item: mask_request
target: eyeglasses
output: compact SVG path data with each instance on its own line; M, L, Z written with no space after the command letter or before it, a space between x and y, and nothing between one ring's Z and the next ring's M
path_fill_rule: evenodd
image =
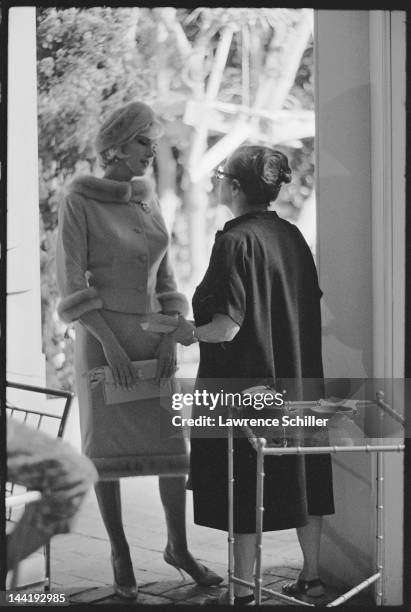
M236 176L231 174L224 171L224 167L222 165L218 166L214 173L215 178L220 180L224 178L227 178L239 180Z

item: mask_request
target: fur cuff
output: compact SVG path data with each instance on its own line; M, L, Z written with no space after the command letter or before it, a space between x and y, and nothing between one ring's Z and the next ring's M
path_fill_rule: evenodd
M170 291L162 293L157 296L160 302L163 311L175 311L180 313L181 315L186 316L188 312L188 302L186 298L183 294L176 291Z
M77 291L74 293L61 300L58 306L57 311L60 318L66 323L70 323L76 320L89 311L102 308L103 304L102 300L99 296L97 290L93 287L92 287Z

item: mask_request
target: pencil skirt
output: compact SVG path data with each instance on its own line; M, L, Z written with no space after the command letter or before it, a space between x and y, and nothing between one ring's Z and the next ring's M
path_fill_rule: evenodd
M75 366L76 386L79 405L80 427L83 453L93 461L101 479L114 479L124 476L159 474L168 475L182 474L188 472L188 461L187 444L182 432L177 428L172 426L170 404L164 397L159 397L107 405L105 401L103 380L96 382L90 374L93 369L108 365L101 344L79 321L75 323ZM136 361L155 359L157 349L161 338L161 334L143 331L140 325L145 315L124 313L101 309L100 313L131 360Z

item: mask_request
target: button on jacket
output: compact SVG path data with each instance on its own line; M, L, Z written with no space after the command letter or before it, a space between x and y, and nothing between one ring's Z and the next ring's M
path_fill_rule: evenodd
M62 299L58 310L62 319L68 322L95 308L103 308L119 312L144 314L171 310L186 314L188 307L186 298L178 291L168 258L169 237L156 197L149 201L149 209L131 200L131 183L98 178L90 176L83 176L76 179L69 185L59 211L59 221L57 255L57 279Z

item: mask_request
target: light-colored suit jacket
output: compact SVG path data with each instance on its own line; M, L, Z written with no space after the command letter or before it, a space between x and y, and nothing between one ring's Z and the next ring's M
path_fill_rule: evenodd
M67 322L73 321L89 310L100 308L126 313L137 313L142 314L173 310L185 315L188 309L187 299L178 291L168 257L169 237L157 200L154 196L148 203L148 209L131 200L131 183L98 178L84 175L74 180L68 187L59 211L59 220L57 250L57 278L61 299L58 310L61 318Z

